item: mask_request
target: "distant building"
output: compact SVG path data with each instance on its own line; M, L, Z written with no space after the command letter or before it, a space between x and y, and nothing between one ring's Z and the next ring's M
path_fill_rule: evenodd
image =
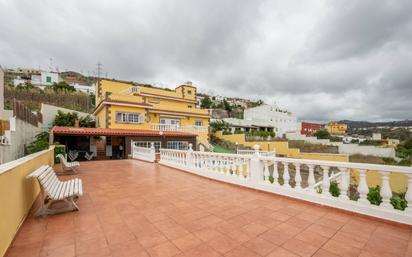
M381 133L372 133L372 140L382 140L382 136Z
M72 83L69 85L73 86L76 90L77 91L82 92L88 94L95 94L95 86L82 85L77 83Z
M13 81L14 86L17 86L21 84L29 83L33 85L34 86L39 87L43 89L48 86L50 86L54 83L56 83L60 82L60 78L59 73L55 72L44 71L40 71L36 70L39 72L35 73L29 73L30 77L24 76L17 76Z
M325 128L330 134L341 135L347 134L346 133L348 128L346 124L342 123L339 123L335 121L330 121L325 127Z
M60 82L60 78L59 73L55 72L41 71L41 74L39 75L32 75L31 78L31 83L35 86L49 86L53 84L53 83L57 83Z
M400 140L396 139L392 139L388 138L386 139L387 141L387 145L390 147L396 147L400 144Z
M275 127L277 132L277 136L282 136L288 132L297 132L299 127L296 116L295 118L292 113L282 109L275 105L268 105L264 104L266 105L262 105L244 110L244 119L247 120L257 122L264 122L268 126Z
M323 128L323 125L321 124L306 122L301 122L301 134L307 136L311 136L315 133Z

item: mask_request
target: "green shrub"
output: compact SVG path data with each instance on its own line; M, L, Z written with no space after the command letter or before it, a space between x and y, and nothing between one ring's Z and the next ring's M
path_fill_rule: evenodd
M57 115L56 115L54 120L53 123L54 126L63 126L72 127L74 126L76 121L78 118L77 112L76 114L75 112L69 113L65 113L59 110Z
M319 139L329 139L330 137L330 133L328 131L324 130L318 130L318 131L314 133L314 136L318 138Z
M232 132L230 131L223 131L223 135L232 135Z
M65 146L60 145L56 145L54 149L54 155L55 163L60 163L60 162L59 158L55 157L59 154L61 154L65 155Z
M393 193L393 195L391 199L390 200L391 204L393 205L395 209L401 210L405 210L405 209L408 205L406 200L405 198L405 194L407 193L403 192L405 193Z
M25 149L26 154L30 154L44 150L48 148L49 146L49 133L47 132L40 132L35 136L35 140L26 146Z
M338 186L338 183L336 181L332 181L330 184L329 191L330 192L332 196L337 197L340 195L340 190Z
M228 124L222 121L215 121L210 123L210 127L212 128L212 132L223 131L228 130L229 128Z
M382 201L382 198L380 194L380 186L378 185L375 187L373 187L369 188L369 193L367 194L367 198L370 202L371 204L376 205L380 205Z

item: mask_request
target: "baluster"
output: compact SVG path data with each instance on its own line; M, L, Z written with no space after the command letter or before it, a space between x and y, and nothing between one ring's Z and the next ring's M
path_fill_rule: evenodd
M241 162L240 158L236 158L236 162L237 170L236 177L237 175L240 179L242 177L241 172Z
M358 189L359 195L360 197L358 201L361 203L367 204L370 203L367 199L367 195L369 192L369 190L366 179L366 172L368 172L364 169L360 169L359 172L359 179L360 177Z
M295 164L295 188L299 190L300 189L302 189L301 184L302 181L300 169L300 164Z
M266 183L270 183L269 178L270 175L268 161L267 160L263 161L264 163L264 180Z
M236 162L234 158L231 159L232 174L230 175L235 176L236 176Z
M279 180L278 164L275 160L273 163L273 180L274 180L273 184L275 185L279 185L279 183L278 178Z
M312 186L314 186L316 182L314 174L314 165L307 165L309 170L308 181L309 190L313 192L315 191L315 188Z
M339 197L340 199L349 200L348 194L349 182L349 169L347 168L339 168L339 169L341 172L341 179L339 185L340 193Z
M246 159L243 159L242 157L240 164L240 170L241 178L244 179L248 176L247 175L245 168L246 170Z
M290 177L288 164L287 162L283 162L284 168L283 177L284 181L284 185L282 185L288 188L292 188L291 187L289 183Z
M393 207L390 202L390 198L392 197L392 192L389 181L389 177L390 173L388 172L382 171L381 174L381 178L382 180L380 194L382 197L382 201L381 206L388 208L393 209Z
M225 172L226 174L230 174L231 167L230 165L230 161L229 157L226 157L225 162L225 169L226 167Z
M412 175L410 174L408 174L408 183L407 190L405 194L405 199L408 203L408 207L404 210L411 214L412 212Z
M330 196L329 188L330 188L329 170L330 167L328 166L321 166L321 167L323 171L322 188L322 194Z

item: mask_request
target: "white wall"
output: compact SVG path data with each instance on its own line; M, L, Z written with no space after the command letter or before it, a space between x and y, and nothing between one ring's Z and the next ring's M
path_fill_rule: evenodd
M14 118L10 118L10 130L6 133L9 139L9 145L0 145L0 164L14 160L20 158L24 156L24 146L32 142L36 134L41 133L41 127L37 127L13 117Z
M286 138L290 140L302 140L309 143L318 144L338 146L339 152L341 154L347 154L351 155L355 154L370 155L380 157L386 157L395 158L396 154L395 149L390 147L387 148L372 146L353 144L345 144L341 142L332 142L327 139L318 139L315 137L307 137L298 133L287 133Z
M42 103L41 105L41 109L40 111L43 117L43 122L42 127L44 130L48 130L53 127L53 122L59 110L63 112L64 113L74 112L78 114L79 118L81 117L85 117L89 115L92 117L94 116L88 113L76 111L69 109L55 106Z

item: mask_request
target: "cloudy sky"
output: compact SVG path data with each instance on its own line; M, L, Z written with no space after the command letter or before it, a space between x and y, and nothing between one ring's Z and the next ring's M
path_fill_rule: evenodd
M60 70L74 70L89 74L95 73L98 59L103 63L103 70L112 78L162 85L172 87L184 81L191 80L204 92L264 100L269 103L275 102L295 113L302 120L322 121L332 119L375 120L412 119L412 0L313 0L309 1L293 0L206 0L202 1L166 0L128 1L88 0L42 1L0 0L0 65L8 67L31 67L47 69L52 58L52 65Z

